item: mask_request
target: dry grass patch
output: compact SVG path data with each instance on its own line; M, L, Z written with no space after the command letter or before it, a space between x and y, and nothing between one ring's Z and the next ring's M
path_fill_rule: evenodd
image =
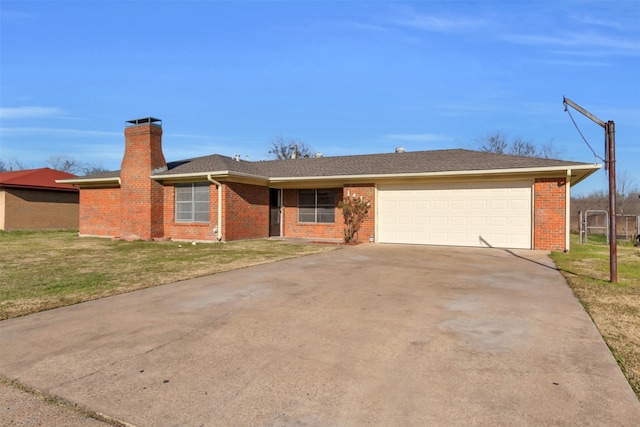
M553 253L552 257L566 278L574 293L583 305L614 355L635 393L640 399L640 248L621 244L617 247L618 259L618 284L609 283L609 248L606 242L579 245L575 236L570 253Z
M284 241L262 240L191 245L183 242L129 242L95 238L79 238L75 232L63 231L48 232L0 232L0 316L1 320L144 288L273 261L336 249L336 245L296 245Z

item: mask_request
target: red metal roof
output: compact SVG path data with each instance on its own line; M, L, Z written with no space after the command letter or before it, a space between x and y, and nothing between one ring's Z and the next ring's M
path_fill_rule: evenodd
M56 183L56 180L63 179L69 179L76 178L76 175L48 168L35 169L5 172L0 172L0 188L15 188L38 189L44 189L62 191L79 191L73 185Z

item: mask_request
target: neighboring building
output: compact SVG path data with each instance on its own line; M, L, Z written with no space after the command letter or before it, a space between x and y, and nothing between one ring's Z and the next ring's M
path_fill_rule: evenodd
M47 168L36 169L7 172L0 172L0 230L74 229L78 229L79 221L79 190L70 184L57 183L56 180L76 178L76 175Z
M363 155L250 162L219 155L213 155L167 163L162 152L162 129L160 119L146 118L127 122L125 129L125 151L120 171L58 181L80 187L80 235L133 239L171 238L176 240L227 241L275 236L323 239L342 239L343 217L337 203L348 195L362 196L371 203L370 215L357 235L360 241L373 240L380 243L396 243L562 250L569 248L569 214L570 188L601 167L585 163L494 154L460 149Z

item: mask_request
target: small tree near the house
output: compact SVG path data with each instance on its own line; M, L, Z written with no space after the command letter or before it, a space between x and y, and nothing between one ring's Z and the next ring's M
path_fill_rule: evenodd
M355 193L352 197L348 191L347 197L340 201L339 206L343 211L345 225L344 228L344 242L349 243L354 242L355 235L360 228L368 213L371 204L361 196L359 198Z

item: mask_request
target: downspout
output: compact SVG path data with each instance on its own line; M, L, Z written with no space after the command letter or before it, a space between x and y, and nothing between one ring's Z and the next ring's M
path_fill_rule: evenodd
M565 218L566 222L565 229L565 252L568 252L570 248L570 229L571 201L570 195L571 189L571 169L567 169L567 174L565 186L565 195L566 199L565 206Z
M218 241L222 241L222 184L212 178L211 174L207 174L207 180L212 183L217 187L218 200L217 213L218 218L217 219L218 224L217 225L217 230L216 237Z

